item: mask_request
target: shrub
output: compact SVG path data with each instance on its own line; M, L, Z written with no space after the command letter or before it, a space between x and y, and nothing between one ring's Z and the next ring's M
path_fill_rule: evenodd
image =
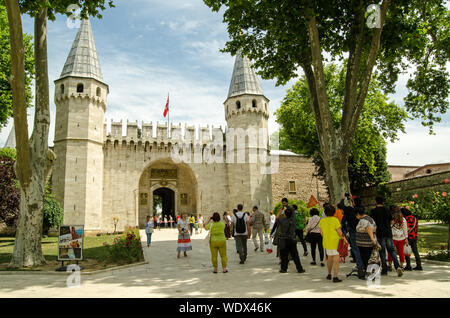
M108 250L109 257L111 261L119 263L123 262L130 263L137 262L143 260L143 255L140 237L138 230L127 230L124 235L115 239L112 245L106 244L103 245L107 246Z
M305 221L306 222L310 217L310 213L309 215L310 208L307 208L307 203L301 200L289 199L288 200L288 205L291 206L295 204L298 208L298 210L302 215ZM273 212L276 216L282 207L282 203L280 200L274 207ZM319 210L321 215L323 210L317 205L316 204L315 208Z
M62 224L63 220L63 210L58 202L54 198L50 193L47 193L44 198L44 204L43 208L44 212L43 221L43 234L47 234L49 229L58 228Z
M14 159L2 152L0 155L0 221L5 223L7 226L15 228L19 217L20 211L20 192L16 178L14 168Z

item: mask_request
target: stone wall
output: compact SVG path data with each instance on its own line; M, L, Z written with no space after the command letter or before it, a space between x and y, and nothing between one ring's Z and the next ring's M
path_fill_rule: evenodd
M298 155L279 155L279 167L278 172L272 175L272 191L273 205L281 201L282 197L286 197L292 199L302 200L308 202L311 195L314 195L319 202L322 203L327 202L329 197L324 182L313 176L315 170L315 166L311 159ZM289 192L289 181L295 181L295 192Z
M391 193L393 202L396 203L408 202L413 200L413 195L417 193L419 196L429 191L450 192L450 183L445 184L444 179L450 179L450 171L445 171L447 172L438 173L431 175L412 178L394 182L387 183L386 185ZM377 195L377 187L373 186L365 189L356 194L363 199L363 205L370 206L375 205L375 198Z

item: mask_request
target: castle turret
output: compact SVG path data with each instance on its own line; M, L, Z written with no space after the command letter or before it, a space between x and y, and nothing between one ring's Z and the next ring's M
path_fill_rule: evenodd
M54 147L57 158L52 177L54 194L64 209L64 225L84 225L86 233L100 231L102 216L103 170L103 144L104 116L109 90L108 85L104 83L99 63L90 21L86 18L81 24L59 79L55 80L55 94L56 114Z
M227 153L228 175L230 191L230 204L233 208L239 201L244 203L246 209L250 210L252 205L257 205L262 211L267 212L272 208L271 181L270 175L262 173L265 165L263 156L268 154L268 121L269 113L268 108L269 100L265 97L258 79L249 59L238 51L236 58L227 99L225 103L225 118L227 122ZM241 197L243 193L247 194L246 198Z

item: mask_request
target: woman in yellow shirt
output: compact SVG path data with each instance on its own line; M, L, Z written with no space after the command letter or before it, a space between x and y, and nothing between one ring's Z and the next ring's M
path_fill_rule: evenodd
M205 225L205 229L210 231L210 246L211 258L212 264L214 268L213 273L217 273L218 261L217 253L220 254L223 273L228 273L227 266L226 242L225 231L225 223L220 221L220 213L215 212ZM213 221L211 224L211 220Z
M328 274L327 279L332 280L331 272L334 267L334 273L333 282L343 282L338 278L339 266L339 254L337 250L338 248L340 239L344 239L346 243L347 242L345 237L342 232L340 223L338 219L334 216L335 212L335 208L331 205L326 205L324 212L326 216L320 221L319 226L321 233L323 237L323 246L326 251L328 258Z

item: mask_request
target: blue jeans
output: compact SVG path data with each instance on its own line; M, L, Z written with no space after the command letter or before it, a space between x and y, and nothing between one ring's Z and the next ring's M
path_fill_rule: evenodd
M391 256L393 260L395 269L396 269L401 266L400 265L398 261L396 250L393 243L393 239L384 237L379 240L379 244L381 245L380 256L382 264L382 271L385 272L387 271L386 253L386 249Z
M365 268L361 257L359 249L356 243L356 232L349 232L349 241L351 248L351 252L352 252L357 265L358 269L363 269Z
M146 233L147 237L147 245L149 245L151 243L151 239L152 233Z

